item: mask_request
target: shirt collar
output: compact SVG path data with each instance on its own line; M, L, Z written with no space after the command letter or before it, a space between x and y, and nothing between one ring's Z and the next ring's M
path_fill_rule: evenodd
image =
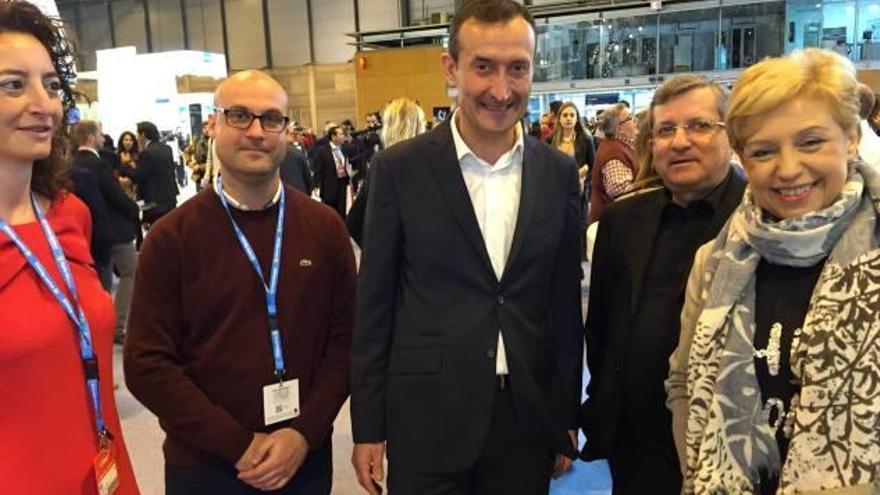
M451 130L458 160L460 161L469 154L476 158L480 159L467 145L461 136L457 126L457 119L458 109L453 114L450 120ZM524 147L524 139L521 124L518 122L515 127L516 137L515 143L507 153L517 153L521 154Z
M713 212L718 211L728 185L734 172L733 168L734 164L730 164L728 172L724 179L705 197L692 202L686 207L678 207L682 208L686 208L699 203L707 205ZM672 199L671 192L667 189L664 190L667 198L667 205L677 205Z
M622 143L630 147L630 148L634 148L634 139L630 139L618 137L612 137L614 138L610 138Z
M261 208L253 208L240 202L232 196L224 189L222 193L229 205L236 209L244 211L256 211L268 209L278 203L280 199L283 186L283 181L279 181L279 186L273 198L265 205ZM219 175L214 181L214 188L215 192L220 190L217 186L217 182L219 179Z
M99 153L96 149L85 146L81 146L77 149L80 151L86 151L91 153L100 158L100 154Z

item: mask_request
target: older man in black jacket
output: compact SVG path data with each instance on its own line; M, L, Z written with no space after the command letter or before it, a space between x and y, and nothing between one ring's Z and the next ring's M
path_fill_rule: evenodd
M655 92L649 113L647 127L652 134L650 148L640 151L648 154L648 175L662 180L662 187L609 205L600 218L594 253L586 330L587 362L590 372L589 397L583 407L581 424L588 439L582 455L587 459L608 458L615 495L677 495L681 489L681 474L672 434L671 416L665 407L664 381L668 374L668 359L677 344L686 281L697 248L714 237L741 200L746 182L731 164L731 151L723 125L727 96L726 90L695 75L682 75L669 80Z

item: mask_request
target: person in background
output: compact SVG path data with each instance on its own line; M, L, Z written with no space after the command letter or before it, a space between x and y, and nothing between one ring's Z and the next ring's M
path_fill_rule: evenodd
M669 79L655 91L643 129L652 136L638 152L653 175L659 176L662 187L611 203L599 222L591 264L591 277L586 325L587 363L591 376L580 422L587 439L582 455L585 460L608 459L614 495L678 495L683 485L672 434L672 418L665 406L664 382L669 372L668 358L677 344L687 274L698 247L715 236L741 200L746 183L731 165L731 153L723 123L728 95L725 89L696 75L680 75Z
M321 201L338 212L342 219L346 217L348 203L348 188L350 181L349 173L350 169L349 162L342 149L345 138L344 130L338 126L333 126L328 129L328 143L315 149L313 155L313 164L315 168L315 181L319 189Z
M111 300L101 286L89 252L90 216L85 204L65 190L65 116L75 103L70 84L75 78L72 53L64 35L61 21L48 18L32 3L15 0L0 0L0 330L0 397L4 398L0 413L0 492L11 494L56 495L98 495L100 483L117 482L116 495L138 495L138 491L122 433L113 394L112 336L114 316Z
M202 131L198 138L190 144L184 152L184 155L186 159L187 165L191 170L191 179L195 184L197 193L201 190L203 186L202 181L206 173L206 166L210 152L210 137L208 134L208 121L202 124Z
M867 120L875 134L880 135L880 94L874 92L874 105Z
M101 179L103 164L96 149L98 127L93 125L86 132L71 132L69 142L72 156L70 172L71 186L70 191L87 205L92 222L92 231L90 249L102 286L109 292L112 285L111 253L113 233L107 201L102 191ZM76 131L78 127L74 126L71 131Z
M101 159L97 147L102 138L100 122L84 120L73 126L71 133L74 142L82 142L73 162L91 171L97 176L101 195L108 209L110 251L109 262L105 267L99 267L99 275L105 288L110 292L112 287L113 273L117 274L119 278L114 297L117 318L114 339L118 343L122 343L130 304L136 266L136 256L135 245L136 229L139 229L139 210L136 203L127 196L115 178L110 164Z
M598 221L606 205L612 202L619 196L633 189L634 180L638 173L638 159L633 144L636 136L637 124L626 105L619 103L606 109L602 114L603 139L597 150L596 163L591 172L592 190L590 194L590 223Z
M281 181L306 195L310 196L313 188L313 180L307 156L297 140L296 124L292 122L288 126L286 138L287 144L285 156L279 167Z
M129 131L123 131L118 139L117 150L121 164L130 168L136 168L136 164L139 154L139 147L137 138L135 134Z
M386 106L381 120L384 124L380 132L381 141L384 149L400 142L417 136L425 132L425 113L416 102L407 98L399 98L394 100ZM346 217L346 223L351 237L358 246L362 246L363 238L363 227L369 188L369 169L367 176Z
M859 160L859 101L855 68L849 60L828 50L809 49L759 62L744 71L733 86L726 123L732 147L740 156L750 185L740 205L716 238L699 249L688 281L679 344L670 361L667 404L673 415L674 434L685 482L683 493L795 493L874 494L880 479L880 394L880 343L878 337L880 242L877 226L880 219L880 170Z
M161 142L159 132L154 123L145 121L137 124L137 135L141 151L138 159L137 168L131 169L121 168L120 173L124 176L129 177L137 184L140 197L146 204L142 219L147 228L173 209L177 203L176 197L178 192L175 176L175 163L172 150L168 145Z
M117 144L117 152L119 159L120 168L125 167L132 169L136 168L139 152L137 138L134 133L125 130L119 137ZM120 170L116 170L120 184L132 200L138 198L136 187L132 181L121 173Z
M595 151L593 144L592 137L583 126L576 106L571 102L567 102L560 105L556 127L547 143L573 158L578 167L581 184L581 215L585 229L588 222L589 195L591 188L591 180L590 169L595 162Z
M873 109L876 103L875 94L867 85L860 83L858 91L860 104L859 117L860 115L860 130L859 155L864 162L871 166L880 167L880 137L873 130L869 121Z
M330 495L333 476L331 434L333 423L349 393L350 348L356 272L353 253L343 224L338 215L280 181L278 167L286 152L287 93L277 81L261 71L240 71L221 83L215 93L215 113L209 117L209 129L224 170L214 183L159 221L145 239L136 280L129 332L124 349L125 378L132 393L157 416L167 436L164 444L166 489L169 494L242 495Z

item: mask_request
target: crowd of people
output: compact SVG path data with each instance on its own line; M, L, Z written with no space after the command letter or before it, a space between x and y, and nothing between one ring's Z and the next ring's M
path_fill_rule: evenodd
M830 50L810 49L760 61L743 71L731 88L689 73L670 77L655 91L649 107L635 114L625 103L611 105L587 123L572 102L560 102L534 126L526 118L536 37L534 19L513 0L470 0L462 4L450 27L449 47L440 60L448 84L457 88L456 109L445 122L428 122L417 101L400 97L368 116L366 130L327 121L321 138L289 119L286 89L262 70L239 71L216 87L214 111L178 161L153 122L141 122L113 142L97 121L72 121L72 52L58 22L23 0L0 1L0 392L9 405L0 409L0 492L37 494L139 494L124 439L114 398L112 341L123 344L124 379L133 395L158 418L164 432L165 486L168 494L330 494L333 486L332 424L349 396L354 447L351 461L364 494L548 494L551 479L566 474L575 459L607 459L615 494L868 494L880 491L880 228L879 102L846 58ZM178 206L181 162L188 166L197 194ZM590 283L585 321L582 312L582 278ZM583 401L584 354L590 378ZM362 248L357 266L352 241Z

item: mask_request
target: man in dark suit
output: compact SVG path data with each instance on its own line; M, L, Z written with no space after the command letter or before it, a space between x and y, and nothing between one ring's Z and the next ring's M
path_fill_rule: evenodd
M579 281L578 175L573 160L524 134L519 122L528 104L535 42L534 21L519 3L509 0L482 0L463 4L451 27L449 50L442 58L447 81L457 87L459 108L451 120L426 134L378 153L373 159L352 352L352 393L353 461L359 482L369 494L377 495L386 443L390 468L388 489L392 494L547 494L552 473L566 470L574 453L573 436L578 414L583 350Z
M291 186L309 196L313 188L313 180L311 170L306 152L301 146L297 139L298 135L302 130L302 128L297 128L296 124L291 123L288 127L287 142L287 151L283 160L280 165L280 175L282 182Z
M102 197L97 173L74 158L70 172L70 177L72 184L72 192L86 204L89 210L92 223L92 235L90 241L90 252L95 263L95 268L105 290L109 290L108 276L110 276L110 256L112 244L111 237L111 228L109 214L106 203Z
M344 153L342 147L344 139L344 133L342 128L338 126L333 126L328 131L329 142L317 149L314 153L315 180L319 188L321 201L325 204L333 208L344 218L346 213L347 189L350 182L349 172L350 166L348 159Z
M722 87L691 74L670 79L656 91L648 115L647 129L653 134L648 148L639 151L648 155L648 177L659 176L664 186L609 205L601 217L594 252L586 330L587 362L591 377L581 423L588 439L582 454L587 459L609 459L615 494L678 494L681 489L681 473L672 435L671 415L665 407L664 381L668 373L668 359L677 344L686 280L697 248L714 237L740 202L746 182L731 164L732 155L724 127L727 93Z
M71 131L73 142L78 145L78 150L74 158L75 165L91 171L97 178L101 197L107 208L108 222L109 263L100 267L99 273L102 283L106 289L111 290L113 271L119 275L119 282L114 299L117 316L115 340L121 344L131 299L136 265L136 253L134 243L136 236L136 229L140 229L138 206L125 193L113 175L112 166L102 158L100 148L103 142L102 128L99 122L85 120L76 124Z
M140 196L148 207L143 211L143 222L148 225L152 224L173 209L177 203L176 197L178 193L177 185L175 179L175 163L172 150L169 146L161 142L159 132L154 123L145 121L137 124L137 137L142 150L139 156L136 169L122 169L125 175L131 178L138 185Z

